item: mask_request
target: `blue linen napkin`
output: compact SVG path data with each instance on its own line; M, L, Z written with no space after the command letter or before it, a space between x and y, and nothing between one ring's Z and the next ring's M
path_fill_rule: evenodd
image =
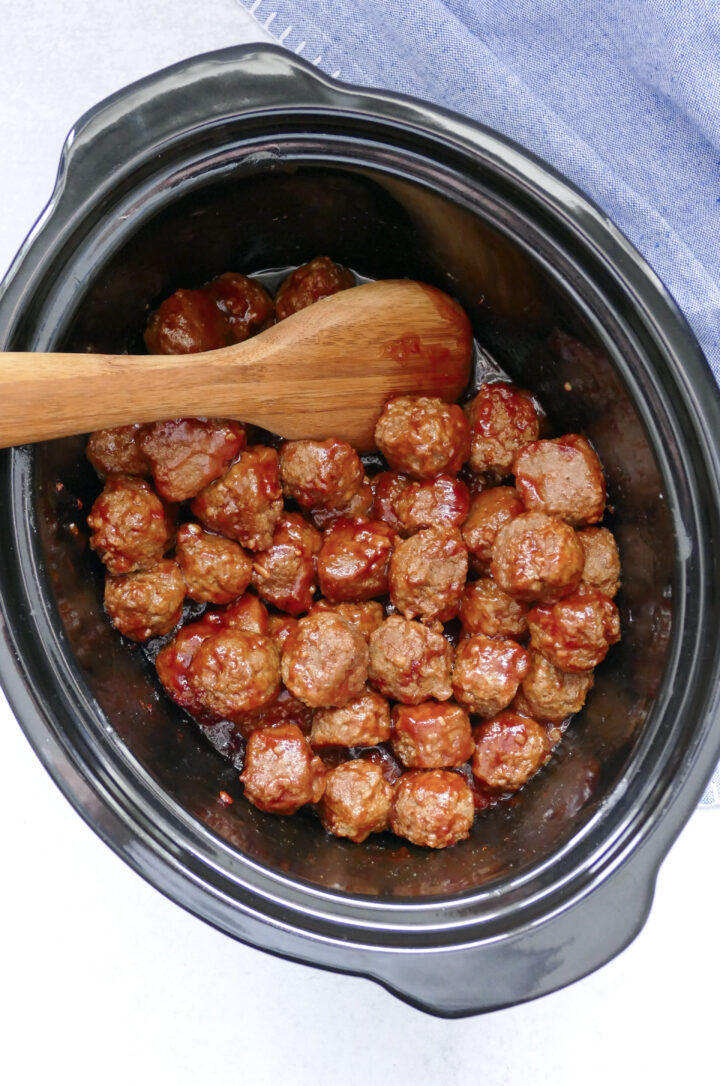
M718 381L720 377L720 7L715 0L239 0L280 43L344 81L397 90L444 105L500 131L544 158L591 196L621 228L663 279L691 324ZM702 799L703 805L720 805L720 768Z

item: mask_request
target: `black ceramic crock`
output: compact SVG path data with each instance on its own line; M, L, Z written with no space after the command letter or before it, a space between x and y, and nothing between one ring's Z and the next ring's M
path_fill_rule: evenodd
M164 70L105 101L80 120L67 141L53 198L10 270L0 298L0 348L19 350L136 350L149 307L179 286L196 286L221 271L284 268L325 252L368 277L413 276L445 288L467 307L480 340L514 379L538 393L557 431L581 429L591 437L605 464L624 573L620 603L624 637L598 672L596 687L554 759L515 801L479 816L470 840L442 852L419 849L383 834L361 846L325 836L314 818L273 819L243 801L235 771L161 693L141 649L120 641L103 615L100 567L87 549L83 514L97 489L78 438L3 453L0 478L1 678L11 704L34 749L72 805L119 855L170 898L232 936L288 958L374 978L405 1000L436 1014L455 1016L517 1003L568 984L607 961L635 936L647 916L659 863L699 798L720 752L718 690L719 395L698 346L662 285L617 229L582 194L538 160L503 138L456 115L406 98L339 85L281 49L264 46L221 51ZM222 789L235 798L228 808L217 798Z

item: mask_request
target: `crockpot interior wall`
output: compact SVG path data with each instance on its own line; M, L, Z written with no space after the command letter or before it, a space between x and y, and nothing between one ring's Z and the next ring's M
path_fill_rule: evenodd
M170 795L237 848L275 869L326 887L376 895L423 896L469 889L544 858L583 823L624 765L650 705L665 664L670 626L669 597L674 548L655 462L636 411L604 350L593 338L581 313L566 301L522 250L484 222L417 185L351 170L298 168L204 185L140 227L134 237L90 280L58 350L139 351L149 309L178 286L196 286L218 273L288 267L324 252L371 278L407 276L431 282L453 293L468 308L478 336L513 378L539 395L556 430L586 429L605 463L623 561L622 640L599 670L594 691L552 762L516 800L478 817L470 840L446 851L427 852L384 834L359 847L324 835L312 815L276 819L241 801L237 771L214 751L188 719L162 694L141 648L121 642L102 610L102 569L88 546L83 517L100 487L84 458L81 438L38 446L36 464L38 522L51 585L76 662L108 721L128 749ZM235 798L230 808L218 802L221 789Z

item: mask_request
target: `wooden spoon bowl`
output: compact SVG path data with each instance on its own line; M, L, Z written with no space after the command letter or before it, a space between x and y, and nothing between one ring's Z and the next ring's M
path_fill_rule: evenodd
M384 280L347 289L298 312L246 342L203 353L180 355L113 355L0 352L0 446L18 445L131 423L143 423L184 416L227 417L258 425L287 438L323 439L331 435L347 441L363 453L372 449L375 423L388 397L411 392L457 401L468 383L472 354L472 333L466 313L442 291L410 280Z

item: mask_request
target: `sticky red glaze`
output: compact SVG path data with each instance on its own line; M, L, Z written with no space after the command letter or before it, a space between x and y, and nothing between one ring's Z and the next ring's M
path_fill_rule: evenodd
M435 848L447 847L467 837L474 818L474 805L472 793L464 777L452 770L435 769L431 770L414 770L403 774L396 784L393 807L390 818L390 827L396 833L407 838L415 844Z
M229 272L221 275L208 284L205 289L225 319L227 343L240 343L274 323L274 305L272 299L258 282L241 274Z
M275 528L283 513L282 493L279 476L277 452L271 447L257 445L246 449L224 475L203 489L192 502L191 510L206 527L236 541L248 549L254 551L267 549L271 544Z
M281 649L287 639L294 631L297 627L297 619L286 614L270 614L268 617L268 635L272 637Z
M462 526L462 535L469 552L481 568L485 569L489 568L493 546L498 532L508 521L526 511L516 491L512 487L498 486L481 492L472 497L468 514Z
M529 394L505 382L493 382L483 386L466 408L471 430L470 466L478 473L488 472L497 477L504 477L510 473L515 453L524 445L538 438L539 430L539 417Z
M103 477L114 474L118 474L144 476L150 474L150 467L141 446L142 439L147 431L147 426L143 424L133 424L91 432L86 448L86 454L97 473Z
M350 601L365 601L377 596L386 594L388 590L388 567L393 548L394 532L383 521L351 520L340 520L326 535L318 555L317 564L319 586L324 596L333 602Z
M572 525L594 524L602 519L606 498L606 482L599 459L585 438L577 434L569 434L553 440L537 441L525 446L516 456L513 468L519 493L527 509L562 518Z
M188 683L201 705L222 717L232 719L235 714L259 708L273 701L280 689L280 655L276 644L268 637L243 629L230 628L214 632L197 647L187 673Z
M393 471L405 473L419 480L431 479L440 474L457 474L468 455L470 435L468 422L461 408L456 404L448 404L437 397L404 395L392 398L385 406L375 427L375 442Z
M365 482L364 468L356 451L347 443L331 438L324 441L299 440L284 442L280 449L279 467L283 491L286 496L293 498L305 509L319 510L323 509L337 510L346 508Z
M229 420L190 418L179 418L156 423L148 427L141 440L142 451L148 462L158 492L165 501L180 502L192 498L211 482L222 475L247 443L243 425Z
M294 724L306 737L310 733L312 722L312 709L302 703L286 688L282 687L273 700L257 709L233 714L232 719L238 730L245 738L249 737L254 731L279 724Z
M489 637L524 637L528 631L527 616L528 606L504 592L491 578L482 578L466 584L460 604L459 617L464 629L471 634L483 634Z
M372 510L372 517L385 522L396 532L402 532L403 526L396 513L395 504L397 500L411 481L408 475L392 471L384 471L375 476L372 481L374 496Z
M260 600L251 592L247 592L237 600L224 607L208 610L203 618L215 631L232 629L249 631L265 636L269 634L269 616L266 608Z
M491 566L492 576L504 591L517 598L526 601L539 600L551 602L573 592L579 586L585 559L583 549L573 529L562 519L535 512L520 514L502 526L497 535L493 546Z
M203 716L203 711L196 696L189 686L187 674L195 653L205 639L217 630L216 624L201 618L201 620L184 626L158 654L155 663L158 676L166 692L175 702L194 716Z
M224 317L208 293L203 290L179 289L161 304L151 317L145 333L145 343L150 354L186 354L214 350L225 345L227 337L226 323Z
M407 618L419 617L426 621L448 621L457 615L468 570L468 553L459 531L451 528L427 528L396 544L390 561L389 584L392 603Z

